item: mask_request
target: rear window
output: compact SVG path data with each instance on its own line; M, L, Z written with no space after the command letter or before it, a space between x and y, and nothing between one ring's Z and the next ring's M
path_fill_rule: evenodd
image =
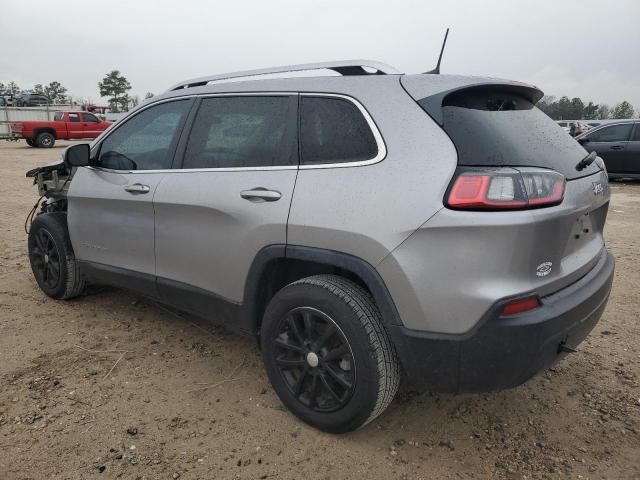
M300 127L301 163L308 165L365 161L375 158L378 152L377 143L367 121L356 105L349 100L332 97L318 97L302 96L301 101L301 123Z
M499 88L483 87L475 87L454 92L445 97L442 103L443 127L455 145L458 153L458 165L463 166L514 166L540 167L556 170L569 179L585 176L597 172L598 168L595 162L589 167L579 171L574 166L587 155L585 149L554 121L535 106L533 102L513 90L505 91ZM429 104L428 97L418 102L428 112Z

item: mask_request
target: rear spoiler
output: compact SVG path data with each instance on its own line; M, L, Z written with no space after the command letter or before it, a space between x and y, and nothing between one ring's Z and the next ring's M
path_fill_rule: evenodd
M498 91L510 93L524 98L535 104L544 96L543 92L535 86L520 82L489 78L457 76L440 76L436 77L423 75L406 75L400 78L405 89L429 114L439 125L443 125L443 115L442 108L447 96L465 91Z

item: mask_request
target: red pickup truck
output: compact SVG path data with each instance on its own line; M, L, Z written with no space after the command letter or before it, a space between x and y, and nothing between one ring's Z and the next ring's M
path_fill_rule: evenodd
M53 121L28 121L16 122L11 124L11 131L14 136L19 137L23 137L30 146L48 148L53 146L56 140L87 139L94 139L110 126L111 122L101 120L95 115L88 112L74 111L62 112L56 112Z

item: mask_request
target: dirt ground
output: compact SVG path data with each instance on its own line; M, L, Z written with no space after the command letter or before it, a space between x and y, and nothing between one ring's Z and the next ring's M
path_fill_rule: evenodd
M38 289L32 277L26 252L25 216L38 197L24 171L59 159L66 142L51 149L33 149L23 143L0 142L0 226L0 480L113 478L152 479L228 479L477 478L640 478L640 183L615 183L605 239L618 260L613 292L604 317L576 354L569 355L550 371L515 389L488 394L454 396L410 393L396 400L382 417L356 433L339 436L323 434L303 424L284 409L268 383L256 345L217 328L175 316L144 298L113 289L66 302L50 300Z

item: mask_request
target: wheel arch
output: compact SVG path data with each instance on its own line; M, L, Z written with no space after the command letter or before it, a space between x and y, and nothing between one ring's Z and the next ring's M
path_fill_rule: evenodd
M346 253L311 247L291 245L270 245L258 252L250 268L245 285L243 303L245 330L259 336L262 318L267 305L275 293L287 284L308 276L329 273L341 275L361 285L371 294L380 311L384 325L402 325L396 306L382 278L372 265L362 259Z
M37 137L39 135L42 133L49 133L53 135L54 139L57 139L57 137L55 129L50 127L39 127L35 129L34 128L33 137L34 141Z

